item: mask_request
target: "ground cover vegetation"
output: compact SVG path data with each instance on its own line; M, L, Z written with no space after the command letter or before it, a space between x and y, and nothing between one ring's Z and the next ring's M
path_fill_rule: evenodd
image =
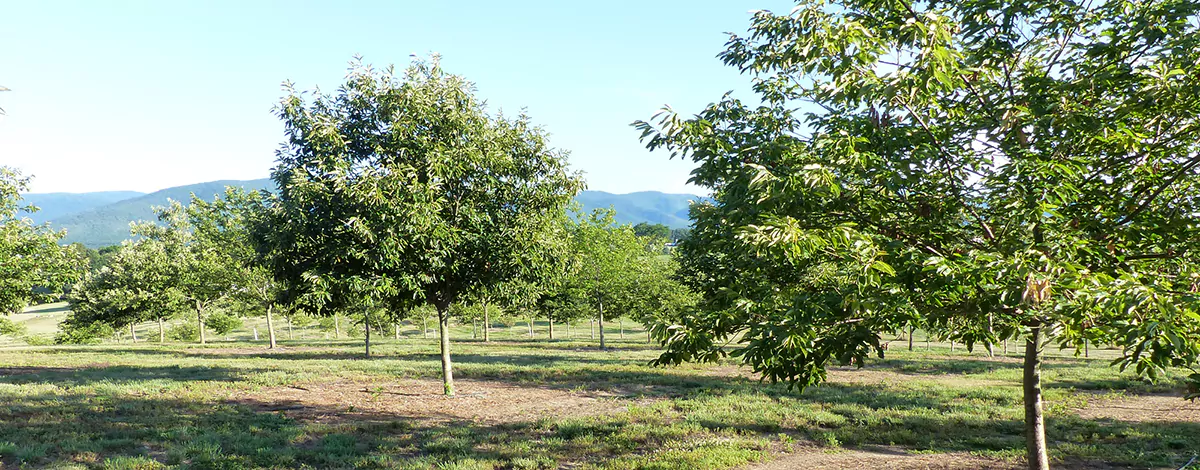
M581 211L571 203L585 185L530 117L488 110L468 80L444 71L436 57L381 71L356 59L335 93L299 92L289 83L276 110L286 132L272 176L277 192L230 189L212 200L193 196L156 209L157 220L133 223L128 241L100 252L62 243L63 234L31 221L19 195L27 181L12 168L0 171L0 312L13 313L41 300L66 300L0 321L0 333L29 345L0 352L0 422L1 463L32 467L157 468L594 468L985 467L1177 467L1195 456L1200 412L1182 398L1200 396L1200 322L1195 232L1200 228L1200 26L1195 3L1171 2L1042 2L803 2L788 15L756 12L748 34L732 36L721 60L755 77L753 105L728 95L692 117L666 110L651 122L635 122L647 146L696 163L691 182L713 192L691 208L692 229L620 224L613 210Z

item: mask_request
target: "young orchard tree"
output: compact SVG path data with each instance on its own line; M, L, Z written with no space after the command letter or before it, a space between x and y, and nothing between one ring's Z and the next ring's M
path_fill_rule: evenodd
M713 202L693 207L694 231L680 249L685 277L704 295L699 310L681 315L668 331L668 350L658 362L716 358L726 353L725 339L737 338L733 352L769 379L787 380L801 387L821 382L828 364L858 362L881 349L879 336L915 321L969 346L1019 337L1025 340L1024 393L1029 468L1048 468L1039 370L1044 345L1053 342L1078 348L1086 339L1110 338L1123 348L1119 364L1154 378L1170 367L1192 366L1200 353L1198 231L1200 221L1200 3L1179 1L884 2L803 0L790 15L756 12L748 35L732 37L721 59L754 78L755 106L727 96L688 119L666 110L655 124L635 123L650 148L661 148L698 163L690 182L713 190Z
M194 236L206 240L210 246L221 250L230 263L228 267L233 289L230 299L242 304L243 309L249 313L263 315L266 321L269 349L278 346L273 314L286 302L286 282L276 278L257 249L256 231L267 230L259 224L267 223L267 214L275 198L265 191L249 192L241 188L227 187L224 195L209 201L194 197L186 210L194 227Z
M544 133L524 115L514 118L489 114L467 80L444 72L435 58L432 62L417 61L400 76L391 67L381 72L356 61L337 93L304 96L291 88L276 110L288 133L272 176L280 188L275 241L289 244L295 263L316 274L341 279L355 278L388 287L379 299L388 303L387 297L422 300L437 308L445 394L453 395L448 306L470 294L519 276L542 261L550 230L583 183L568 171L564 154L547 146Z
M606 307L610 312L610 317L615 318L625 313L637 295L637 289L634 285L632 273L636 271L637 265L653 255L628 225L617 225L614 219L615 213L612 209L597 209L589 214L577 214L577 222L569 225L568 237L571 251L570 276L564 287L568 294L583 299L587 299L598 322L600 347L607 348L604 326Z
M146 321L157 321L159 342L165 342L165 321L186 309L186 303L177 286L171 263L164 245L154 240L143 239L135 242L127 242L110 256L106 266L91 272L79 283L74 286L67 297L71 311L63 329L86 327L99 323L118 329L129 327L133 338L133 325Z
M207 344L204 316L217 305L229 299L238 289L239 264L231 253L224 237L209 229L212 225L227 223L213 219L222 216L218 213L207 211L202 205L195 208L183 206L179 201L170 201L168 206L155 208L159 223L141 222L132 224L132 233L162 245L166 255L168 276L173 282L172 288L191 306L195 314L200 344ZM200 201L193 195L193 203Z
M8 167L0 166L0 316L18 312L33 302L49 300L62 292L63 288L74 283L85 270L85 261L78 251L58 245L65 232L51 230L48 225L37 225L23 215L37 210L36 207L23 205L20 193L27 188L28 180L15 170Z

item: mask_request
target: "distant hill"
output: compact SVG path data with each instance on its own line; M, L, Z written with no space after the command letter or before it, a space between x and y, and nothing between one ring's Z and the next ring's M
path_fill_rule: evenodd
M152 207L165 205L168 199L188 201L193 193L208 200L224 192L225 186L239 186L248 190L275 189L271 179L245 181L224 180L170 188L147 194L127 192L73 194L74 198L62 198L53 193L24 195L26 200L36 202L43 207L42 214L63 214L58 216L40 218L51 222L55 228L68 230L64 243L78 242L94 248L118 244L129 238L129 222L156 219ZM575 198L587 212L597 208L614 207L618 222L635 224L641 222L666 225L672 228L689 227L688 213L689 201L703 199L696 195L672 194L650 191L625 194L614 194L601 191L585 191ZM81 209L81 204L73 201L88 200L93 194L98 198L110 197L118 200ZM127 194L134 197L119 199L118 194Z
M68 243L78 242L93 248L119 244L130 237L129 222L141 220L156 220L152 207L166 205L169 199L187 202L193 193L202 198L209 199L224 193L226 186L239 186L249 190L274 189L273 182L269 179L247 181L225 180L169 188L140 196L115 202L61 218L49 220L54 228L68 230L63 242Z
M691 225L688 214L690 201L703 199L699 196L683 194L670 194L653 191L648 191L625 194L615 194L602 191L584 191L575 198L588 212L595 208L613 207L616 211L615 218L617 222L635 224L641 222L666 225L671 228L683 228Z
M39 224L48 221L59 219L91 210L112 203L145 195L144 193L131 191L107 191L105 192L75 193L51 193L29 194L22 195L25 204L31 204L37 206L39 210L31 214L23 214Z

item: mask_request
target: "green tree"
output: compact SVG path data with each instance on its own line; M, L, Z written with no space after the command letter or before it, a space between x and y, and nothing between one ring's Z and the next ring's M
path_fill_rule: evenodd
M448 306L473 292L483 290L541 264L549 256L544 248L551 228L583 183L568 171L564 155L548 146L543 132L522 115L514 119L488 113L469 82L443 71L436 61L415 63L399 76L390 68L381 72L357 62L335 95L315 94L308 100L290 87L277 110L288 134L272 176L280 188L280 200L270 245L289 249L292 269L356 285L355 291L368 293L387 304L421 300L437 308L445 392L453 395Z
M634 234L640 237L645 237L650 238L667 240L673 231L667 226L663 224L650 224L646 222L641 222L633 226Z
M27 188L28 180L15 170L8 167L0 166L0 315L18 312L31 303L53 299L65 287L74 283L82 273L84 261L80 252L58 245L65 232L51 230L48 225L37 225L22 214L37 211L36 207L23 205L20 193Z
M187 210L190 221L194 228L194 236L205 241L205 245L220 250L228 263L227 270L232 293L230 299L241 304L245 313L264 316L267 324L269 348L276 348L277 342L274 320L274 312L289 301L287 287L283 278L273 277L267 257L271 253L260 253L258 234L269 229L269 211L276 198L265 191L248 192L240 188L227 187L224 195L210 202L194 197Z
M107 265L89 273L80 283L76 284L67 297L72 312L61 327L68 330L86 330L99 323L117 329L130 327L131 338L137 339L132 328L135 324L146 321L157 320L160 343L165 341L165 321L184 310L183 294L179 289L175 278L176 271L164 245L156 240L141 240L134 242L128 242L110 256Z
M571 256L568 280L561 285L566 297L572 297L577 300L559 299L560 305L567 307L585 303L591 305L593 315L599 324L601 349L607 348L604 327L607 312L609 319L617 318L627 313L637 301L638 289L634 281L638 265L654 255L628 225L618 225L615 221L615 212L610 209L597 209L588 215L578 214L576 223L569 224L568 236Z
M1124 348L1119 364L1154 378L1170 366L1192 366L1200 353L1200 317L1196 314L1200 204L1200 38L1196 2L1180 1L885 2L804 0L790 15L756 12L749 35L732 37L721 59L755 78L756 105L748 105L728 95L689 119L666 110L655 124L635 123L650 148L663 148L698 163L691 182L713 190L714 202L693 207L694 231L681 248L684 274L703 295L700 310L680 316L669 330L663 364L725 355L722 339L735 337L734 353L770 379L788 380L802 387L822 381L827 363L859 361L880 348L880 333L894 331L915 320L953 340L987 346L1011 337L1025 338L1024 393L1029 468L1048 468L1039 372L1042 349L1049 341L1078 348L1089 338L1111 338Z
M131 224L131 232L161 245L165 255L168 278L172 280L171 288L189 304L195 314L199 342L204 345L207 341L204 317L209 311L235 294L240 286L238 282L239 265L229 248L227 240L222 236L214 236L214 230L209 230L213 224L225 223L215 219L216 213L207 211L201 206L191 210L177 201L170 201L167 206L155 208L159 223L141 222ZM199 201L193 194L193 204Z

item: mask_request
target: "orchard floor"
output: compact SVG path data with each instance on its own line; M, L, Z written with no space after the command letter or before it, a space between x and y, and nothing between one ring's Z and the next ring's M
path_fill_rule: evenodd
M645 365L657 352L630 336L603 352L589 340L561 341L529 340L510 334L490 343L462 338L453 345L458 396L443 397L436 341L418 336L375 341L372 359L363 359L361 340L281 341L281 349L267 350L262 342L221 342L207 346L151 343L0 348L0 468L325 468L570 469L1017 468L1024 462L1019 353L995 358L937 347L910 352L893 343L886 359L869 361L866 368L831 370L828 383L799 393L782 386L758 383L748 371L726 364L654 368ZM1110 368L1111 352L1093 351L1094 359L1052 357L1045 366L1049 444L1056 468L1178 468L1200 451L1200 404L1182 401L1175 379L1149 384Z

